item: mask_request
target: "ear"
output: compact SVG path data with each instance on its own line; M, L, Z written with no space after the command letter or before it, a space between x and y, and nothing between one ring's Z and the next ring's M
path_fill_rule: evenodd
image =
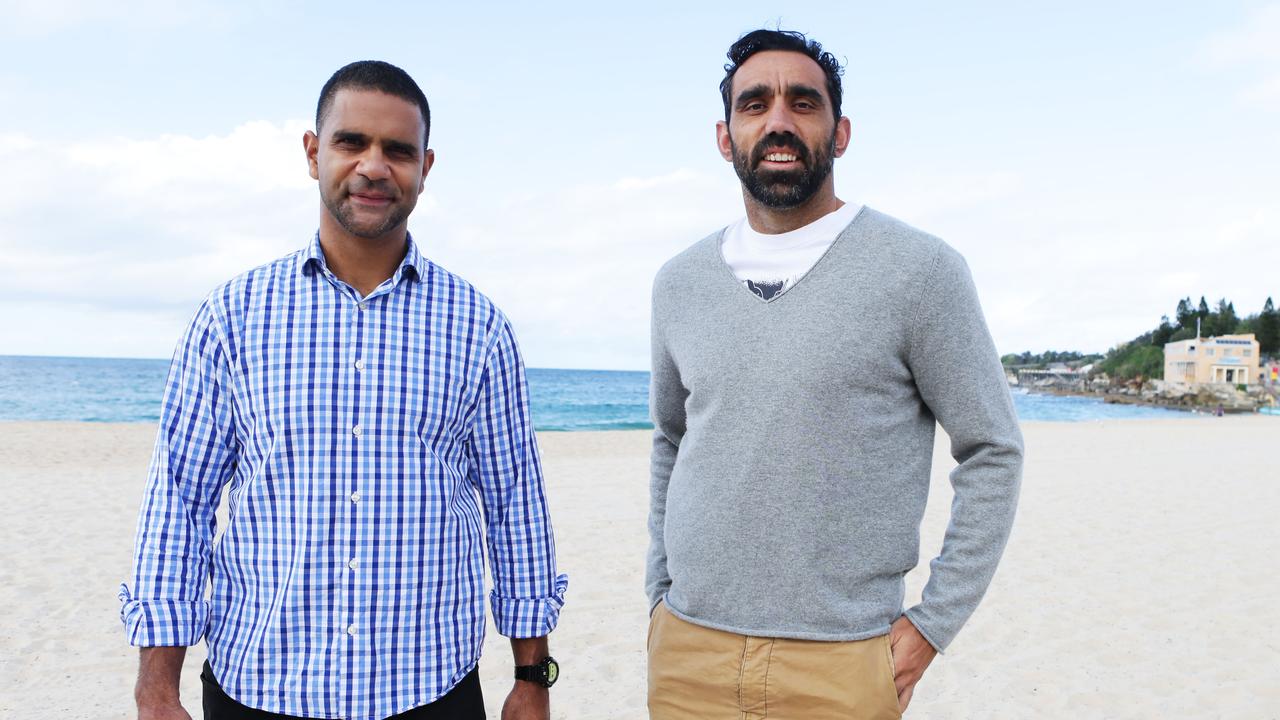
M835 141L834 156L838 158L842 156L846 151L851 141L851 125L850 121L847 117L842 116L837 123L835 131Z
M728 162L733 162L733 148L728 126L725 121L716 121L716 138L719 151L723 159Z
M310 177L319 180L317 156L319 147L319 139L315 133L311 131L307 131L303 137L303 144L308 164Z
M424 152L422 174L420 181L418 193L420 194L424 191L426 178L434 164L435 158L434 150L428 148Z

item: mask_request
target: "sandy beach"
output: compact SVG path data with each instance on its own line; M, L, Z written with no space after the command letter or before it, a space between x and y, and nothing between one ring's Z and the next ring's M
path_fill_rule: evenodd
M1027 459L1021 507L1009 549L985 601L945 656L936 660L918 688L908 718L1280 718L1280 572L1280 417L1243 417L1026 424ZM136 651L125 644L118 617L117 584L127 578L136 516L155 428L144 424L0 423L0 477L8 508L2 528L0 659L0 716L7 718L130 718ZM561 565L571 576L568 602L551 646L563 665L563 679L552 692L554 718L644 719L646 605L642 591L646 505L648 432L545 433L541 437ZM923 531L921 567L908 577L908 603L915 601L942 538L950 497L946 437L940 434L934 464L934 487ZM510 653L505 640L491 631L481 668L490 717L495 719L510 682ZM189 652L182 694L189 710L199 711L198 669L204 648Z

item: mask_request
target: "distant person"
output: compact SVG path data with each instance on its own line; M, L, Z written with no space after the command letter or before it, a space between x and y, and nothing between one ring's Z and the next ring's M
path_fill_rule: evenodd
M205 718L484 718L478 666L485 626L485 539L494 582L491 598L496 629L511 639L517 676L502 713L504 719L549 718L549 689L559 669L548 653L547 636L557 623L568 578L557 573L542 472L530 417L523 365L507 318L471 285L425 258L406 227L433 162L428 101L409 74L385 62L363 61L340 68L321 90L314 130L303 137L307 162L323 202L318 231L304 249L248 272L216 289L200 307L175 352L138 528L132 585L121 588L127 641L142 648L135 692L139 718L187 718L177 692L186 647L207 640L203 703ZM224 535L214 545L215 509L226 487L230 517Z
M721 89L726 119L716 124L719 151L741 180L746 216L688 248L660 269L653 288L651 409L655 425L646 589L653 609L648 648L648 704L654 720L717 718L892 718L905 710L926 667L949 644L977 606L993 575L1014 521L1024 449L1010 394L964 259L943 242L873 209L843 202L834 194L833 162L850 144L850 122L841 113L841 67L833 56L799 33L757 29L732 44ZM936 419L947 430L958 466L950 476L956 493L946 537L919 605L903 610L904 577L918 562L919 528L929 488Z

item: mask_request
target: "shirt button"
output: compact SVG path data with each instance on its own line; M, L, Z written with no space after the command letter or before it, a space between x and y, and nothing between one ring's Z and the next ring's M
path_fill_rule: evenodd
M353 492L350 496L351 502L358 503L361 498L360 492Z
M359 565L358 559L351 559L348 564L349 568L353 569L357 569Z
M347 635L354 636L356 632L356 627L353 623L346 628Z
M359 437L362 433L362 427L357 424L352 429L352 434Z
M364 361L361 359L356 360L354 365L355 369L359 370L363 370L365 366Z
M362 300L359 304L359 308L362 312L363 311L367 309L367 303L363 301Z

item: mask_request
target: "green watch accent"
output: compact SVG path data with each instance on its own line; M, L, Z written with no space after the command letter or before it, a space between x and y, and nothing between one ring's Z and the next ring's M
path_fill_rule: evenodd
M515 679L536 683L549 689L559 678L559 664L552 656L548 656L537 664L533 665L517 666L515 670Z

